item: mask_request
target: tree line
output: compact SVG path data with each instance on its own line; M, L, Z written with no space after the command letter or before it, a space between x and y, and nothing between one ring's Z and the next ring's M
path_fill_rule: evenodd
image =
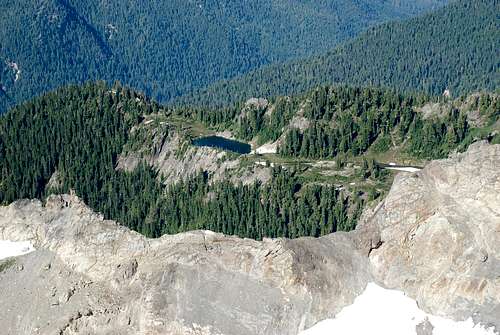
M153 237L195 229L209 229L224 233L259 239L266 237L281 237L318 236L338 230L350 230L355 226L357 212L349 214L348 208L353 204L360 208L359 199L346 198L331 186L305 185L293 172L279 168L273 169L271 181L267 184L235 185L227 181L209 183L208 175L204 172L165 189L160 175L148 165L141 164L132 172L116 171L115 166L119 155L128 139L131 128L142 121L142 116L156 110L158 106L143 96L120 86L110 87L104 83L66 87L19 106L0 117L0 203L6 204L21 198L35 198L44 199L48 194L74 191L93 209L149 237ZM52 180L56 171L58 181Z
M185 108L181 111L166 109L146 97L120 85L111 86L100 82L62 88L17 107L0 117L0 203L5 204L24 198L45 198L48 194L75 191L91 208L118 222L147 236L154 237L195 229L204 229L251 238L317 236L340 230L352 230L366 200L357 194L347 195L331 186L306 182L291 168L274 168L269 183L234 184L227 181L211 182L208 175L203 172L166 188L156 170L143 163L130 173L115 170L118 157L125 145L131 141L130 130L143 121L144 115L155 113L177 113L211 121L214 110ZM298 107L312 123L303 133L292 130L280 148L281 155L313 158L336 157L341 167L344 154L360 155L368 148L387 149L392 143L385 141L390 136L403 138L410 153L420 157L442 156L455 148L465 147L482 134L470 125L462 112L453 108L443 117L424 119L413 108L428 100L425 96L402 95L387 90L340 87L323 87L296 98L277 98L271 105L273 110L246 111L252 125L250 133L262 135L266 140L280 137L282 127L294 116ZM483 94L476 97L470 108L477 110L485 123L484 130L497 123L500 112L499 100L495 94ZM380 178L381 171L372 159L363 162L364 178ZM240 115L235 112L220 120L224 122ZM491 141L498 143L500 139L498 133ZM376 193L368 195L368 201L377 197ZM251 118L262 118L257 123Z

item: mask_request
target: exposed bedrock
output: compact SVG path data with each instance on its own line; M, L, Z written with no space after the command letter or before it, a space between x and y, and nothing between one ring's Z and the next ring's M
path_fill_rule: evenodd
M199 231L148 239L96 214L76 197L68 195L51 196L45 205L35 200L21 200L0 209L0 239L32 240L38 251L16 258L14 265L0 273L0 296L4 307L0 316L0 328L10 334L295 334L321 320L332 317L364 290L367 283L373 281L390 288L400 289L417 300L419 306L431 313L459 319L471 316L487 325L500 325L500 147L477 142L466 152L446 160L432 162L421 171L414 174L399 173L387 198L371 212L367 211L357 229L349 233L336 233L320 238L280 239L257 241L203 231Z
M457 155L450 159L431 162L419 173L398 175L388 195L377 212L365 225L378 227L383 244L369 255L375 278L387 287L401 289L416 300L422 308L432 313L461 319L477 312L482 322L500 324L500 146L478 143L471 146L467 153Z

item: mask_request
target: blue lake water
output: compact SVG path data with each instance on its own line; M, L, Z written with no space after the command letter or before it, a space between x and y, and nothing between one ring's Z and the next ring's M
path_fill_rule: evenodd
M233 140L218 136L208 136L193 140L193 145L200 147L206 146L207 147L212 147L230 151L235 152L241 154L247 154L251 152L251 146L246 143Z

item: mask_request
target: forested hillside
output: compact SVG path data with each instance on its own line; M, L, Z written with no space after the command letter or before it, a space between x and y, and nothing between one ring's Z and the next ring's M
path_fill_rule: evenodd
M498 18L500 3L496 0L458 0L442 9L418 18L410 19L406 21L389 23L369 29L367 32L324 55L291 62L285 65L273 65L259 69L234 80L223 81L185 97L179 101L207 105L225 105L255 97L296 94L320 85L339 83L365 86L370 85L391 87L400 91L420 91L429 94L441 95L448 88L455 97L465 93L485 89L495 90L500 84L500 68L498 55L500 54L500 24Z
M494 134L493 142L500 142L499 126L498 121L500 117L500 100L497 93L478 93L453 99L442 97L436 98L421 93L415 94L401 94L394 90L369 87L363 88L344 86L322 86L300 95L272 98L270 103L264 106L241 104L223 109L209 108L177 108L178 113L212 126L225 128L230 127L238 138L247 141L252 140L257 143L275 142L278 146L278 152L281 156L314 159L334 158L338 156L360 156L368 151L383 152L396 147L415 158L430 159L444 158L453 150L464 149L471 143L479 139L485 139ZM292 125L298 120L304 124L300 127Z
M407 17L443 5L447 0L394 1L372 0L353 1L349 0L281 1L207 1L201 0L139 1L23 0L7 0L0 5L0 112L15 103L66 84L98 79L112 81L117 80L142 91L160 101L164 101L215 81L241 74L262 65L323 52L372 25L389 20Z
M67 193L73 190L90 206L104 215L148 236L155 236L196 229L206 229L253 238L278 237L318 236L339 230L353 229L364 205L381 195L375 186L387 177L371 156L359 159L365 153L382 153L395 148L411 156L425 158L442 157L457 149L464 149L472 142L482 138L499 143L500 100L496 94L480 94L458 100L434 103L426 96L403 95L389 90L340 87L323 87L293 98L277 97L268 107L260 108L245 106L243 110L233 109L223 113L212 109L166 108L131 90L118 85L112 87L101 83L65 87L21 105L0 116L0 203L5 204L23 198L44 198L51 193ZM137 132L145 116L162 116L164 124L174 120L183 130L187 124L197 121L219 130L233 130L238 137L254 138L259 142L280 139L280 153L273 156L245 155L240 164L248 164L252 159L269 160L272 166L269 181L245 184L231 180L231 175L214 182L204 170L175 184L164 185L162 175L143 162L129 172L116 169L118 158L126 146L134 149L136 137L130 135L133 127ZM335 158L336 171L330 175L302 173L308 167L300 164L303 159L315 160ZM366 192L355 186L348 193L343 186L353 184L341 167L351 158L362 166L350 168L370 188ZM301 131L287 126L297 115L308 121L308 126ZM340 187L335 180L343 181Z
M395 147L400 147L413 157L429 159L443 158L456 149L464 149L473 141L481 137L485 138L498 127L497 123L500 116L500 100L496 94L482 94L450 101L444 98L440 103L434 103L423 95L403 95L393 91L371 88L340 87L321 87L303 95L287 99L285 104L281 103L279 113L272 113L270 117L266 117L266 111L249 115L245 121L239 123L240 129L254 129L252 136L256 136L261 141L275 141L281 135L279 129L294 117L294 109L285 106L300 106L303 118L310 123L304 131L294 127L283 137L278 149L279 153L284 156L300 157L317 159L334 158L340 155L354 156L362 155L368 151L383 152ZM251 127L245 126L246 121L257 126ZM493 141L500 142L498 134ZM482 132L475 131L479 124Z
M21 198L43 198L51 192L68 192L72 189L91 207L137 231L149 236L154 236L196 229L206 229L253 238L284 236L293 237L308 235L317 236L339 230L349 230L353 228L361 207L360 199L348 200L333 186L305 185L290 171L279 168L274 169L269 184L237 185L226 181L210 184L205 173L165 189L161 183L161 179L151 167L142 164L130 173L115 170L117 157L128 138L129 130L141 120L141 115L160 112L158 105L131 91L120 87L111 88L101 84L65 88L36 99L6 113L0 120L0 203L5 204ZM351 201L356 206L350 216L347 211Z

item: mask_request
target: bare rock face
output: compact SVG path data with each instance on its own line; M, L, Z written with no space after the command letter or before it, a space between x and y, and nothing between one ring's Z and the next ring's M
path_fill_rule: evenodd
M265 240L261 242L202 231L166 236L155 240L146 238L100 216L89 209L76 196L51 196L44 207L39 201L19 201L0 210L0 239L29 240L34 242L38 251L19 258L24 267L22 280L11 280L19 276L12 271L0 274L0 295L11 308L0 316L0 326L16 334L53 334L63 329L61 334L109 333L111 328L118 334L294 334L322 319L332 316L344 306L350 304L371 279L367 258L356 251L354 238L348 234L338 234L318 239L307 238L294 240ZM17 316L32 297L37 297L32 313L19 320ZM51 313L34 314L39 307ZM20 291L24 299L18 298Z
M244 184L250 184L256 181L267 182L270 178L270 169L268 168L250 166L243 170L240 167L241 159L228 156L226 152L218 149L206 147L197 147L189 144L180 134L175 131L168 134L161 127L148 129L153 139L153 143L150 148L146 145L135 151L123 152L118 159L116 170L133 171L142 161L156 168L164 179L165 184L174 184L178 182L192 177L201 171L205 171L209 173L212 181L219 181L225 179L229 175L234 176L230 180L236 184L240 182ZM154 124L144 124L150 121L146 121L140 126L145 127L154 127ZM221 135L231 135L226 133Z
M214 180L221 180L227 170L236 169L239 165L239 159L230 160L225 158L226 152L206 147L197 147L189 145L177 134L164 137L160 134L161 140L157 140L158 144L153 152L145 153L135 153L133 152L120 155L117 165L117 169L121 170L130 171L134 170L141 161L143 161L156 168L165 179L165 184L172 184L184 179L192 177L201 171L206 171L212 174Z
M269 104L267 99L261 98L249 98L245 103L245 107L251 107L263 109L267 107Z
M436 103L432 102L425 104L424 106L415 108L415 111L421 114L424 119L438 118L443 120L448 114L450 109L456 109L465 114L470 125L474 127L483 127L487 125L487 116L480 112L480 101L483 95L495 103L500 97L497 93L492 93L487 94L481 93L476 93L468 96L465 100L459 99L453 100L449 100L445 102ZM492 127L498 130L498 125Z
M385 202L364 216L364 220L354 232L336 233L320 238L280 239L257 241L200 231L148 239L96 214L76 197L67 195L49 197L44 207L39 201L21 200L0 209L0 239L32 240L38 251L16 258L17 265L0 272L0 296L4 307L0 316L0 329L6 329L8 334L236 334L295 334L323 319L331 318L363 291L367 283L373 281L385 286L402 290L417 300L419 306L431 313L461 319L473 316L482 323L499 327L500 290L499 285L500 271L500 147L482 143L472 146L468 152L446 160L433 162L417 174L399 174ZM423 334L430 328L423 324L420 330Z
M420 307L434 314L463 319L476 313L484 323L500 326L500 146L478 143L471 146L467 153L457 155L451 159L432 162L421 171L412 175L399 175L386 199L373 217L364 225L373 225L379 228L382 245L370 254L374 277L387 287L401 289L418 301Z

